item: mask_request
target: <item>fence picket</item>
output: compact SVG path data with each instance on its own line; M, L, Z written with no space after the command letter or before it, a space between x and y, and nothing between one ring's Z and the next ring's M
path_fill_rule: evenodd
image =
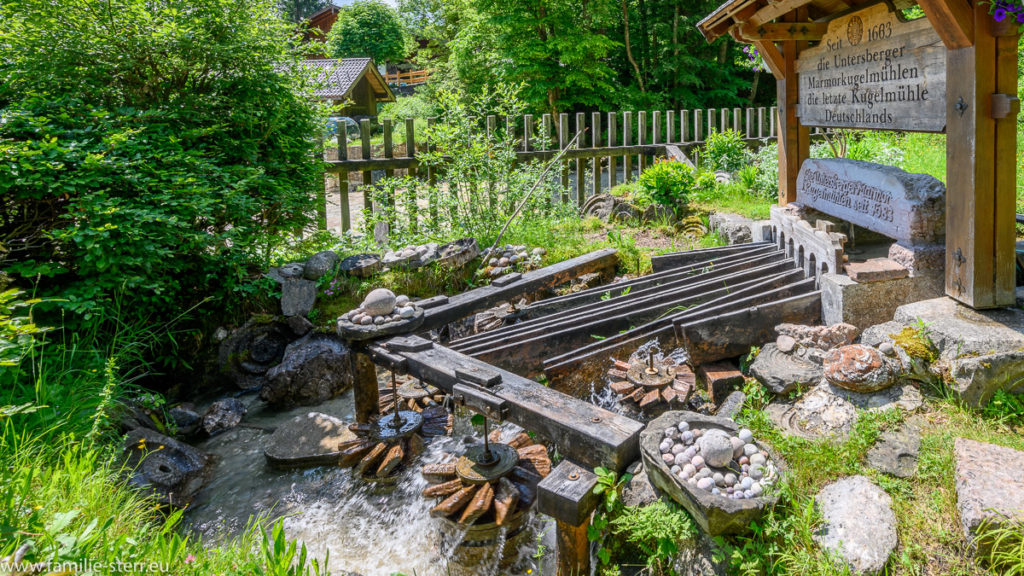
M601 180L602 170L600 157L594 157L592 163L592 186L591 195L598 195L601 191ZM591 116L591 147L596 148L600 147L601 125L601 117L599 112L593 112Z
M609 148L616 147L618 143L617 134L617 120L618 116L617 112L609 112L607 116L608 124L608 133L607 140ZM615 155L611 155L608 162L609 170L609 189L614 188L617 184L617 169L618 159Z
M632 111L626 111L624 114L623 139L623 145L627 147L631 146L633 141L632 134ZM631 154L626 153L624 159L624 174L623 183L628 183L632 181L632 174L633 160Z

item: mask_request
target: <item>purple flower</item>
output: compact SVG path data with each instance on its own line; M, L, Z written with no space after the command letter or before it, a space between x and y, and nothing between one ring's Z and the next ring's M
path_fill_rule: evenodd
M1016 19L1017 23L1024 23L1024 11L1021 11L1023 12L1019 12L1016 16Z
M999 22L1003 21L1006 17L1007 13L1006 14L1006 9L1002 7L997 7L994 11L992 15L995 21Z

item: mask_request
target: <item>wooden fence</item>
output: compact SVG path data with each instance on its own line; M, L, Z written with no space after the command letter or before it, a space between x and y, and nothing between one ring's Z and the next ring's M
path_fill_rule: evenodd
M717 109L561 114L556 123L550 114L509 118L485 117L482 129L495 130L501 122L511 134L517 134L517 160L522 161L550 159L567 146L578 132L586 130L572 149L566 149L562 162L561 180L565 193L562 199L579 205L588 197L618 184L631 181L657 157L666 156L689 162L687 151L704 143L708 134L728 128L740 132L750 144L776 136L776 107ZM340 222L343 232L351 229L352 217L349 201L350 174L359 173L362 185L374 183L375 172L383 171L384 176L393 176L397 169L417 177L419 164L415 157L416 143L423 149L422 139L417 139L414 119L406 119L401 127L386 118L381 120L383 146L375 150L371 143L371 120L361 120L358 144L346 146L345 134L338 134L337 158L326 157L327 172L337 175L340 200ZM405 130L404 156L396 156L393 135L396 128ZM326 227L325 197L318 202L320 227ZM430 167L419 176L433 184L437 179L434 169ZM365 206L370 206L369 189L363 187ZM358 159L350 157L352 147L360 151ZM622 166L622 181L618 176ZM429 126L436 119L428 119Z
M421 84L427 82L431 75L430 70L416 70L385 74L383 79L390 85L408 85Z

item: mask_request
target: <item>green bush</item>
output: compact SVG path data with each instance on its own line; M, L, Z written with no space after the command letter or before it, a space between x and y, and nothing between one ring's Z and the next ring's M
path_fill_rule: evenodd
M690 191L693 189L695 172L691 166L677 161L667 160L657 162L642 172L637 181L637 186L639 193L648 195L654 202L671 207L678 212L688 204Z
M734 173L738 171L746 164L747 156L747 149L741 133L731 130L720 132L713 132L709 134L701 152L701 167L706 170L713 171L719 170Z
M336 21L327 36L327 48L331 55L338 58L368 57L378 64L401 61L406 53L404 32L397 12L394 8L378 0L360 0L340 9Z
M39 294L64 298L63 306L88 319L110 303L115 292L125 293L125 305L156 318L169 319L209 294L220 296L254 289L250 282L276 245L310 222L308 211L314 188L323 184L313 136L322 129L322 116L309 99L312 87L300 65L301 55L292 45L293 27L276 16L274 0L241 3L229 0L14 0L0 4L0 223L0 263L18 284L39 281Z
M778 150L776 141L772 140L759 147L752 159L752 163L756 168L756 174L752 189L758 196L768 199L775 199L778 195Z

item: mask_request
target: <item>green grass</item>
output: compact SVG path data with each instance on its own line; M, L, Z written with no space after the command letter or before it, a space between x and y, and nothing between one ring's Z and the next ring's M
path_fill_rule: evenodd
M859 474L867 475L891 496L898 526L899 545L887 567L889 576L992 576L1005 573L1003 568L991 567L974 561L958 522L954 477L953 443L958 436L1024 450L1024 437L1003 418L986 418L946 397L928 397L923 412L910 417L923 436L916 476L907 480L890 477L868 468L862 460L881 432L899 425L905 419L899 412L862 413L852 432L844 439L815 441L785 436L773 426L765 414L749 405L740 420L776 448L789 468L787 480L780 485L780 503L755 527L752 535L724 539L722 555L728 558L735 573L804 575L845 574L845 569L822 551L811 537L820 522L813 505L813 497L827 483L844 476Z

